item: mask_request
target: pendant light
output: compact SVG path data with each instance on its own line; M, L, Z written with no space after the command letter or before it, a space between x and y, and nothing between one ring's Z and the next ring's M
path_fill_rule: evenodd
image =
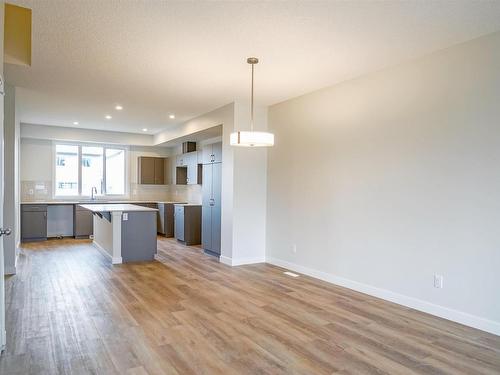
M268 147L274 145L274 134L268 132L254 131L254 65L258 63L258 59L254 57L247 58L247 63L251 65L252 78L251 85L251 116L250 131L239 131L231 133L230 138L230 146L251 147Z

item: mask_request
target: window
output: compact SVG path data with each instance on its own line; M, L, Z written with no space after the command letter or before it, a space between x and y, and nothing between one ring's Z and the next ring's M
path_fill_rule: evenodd
M106 151L106 190L107 194L120 195L125 195L125 151L122 149L115 149L107 148Z
M126 195L126 149L123 148L91 145L59 144L55 144L55 195L60 197L83 196L87 197L92 196L92 190L94 190L94 196L103 196L108 195L122 196Z
M58 196L73 196L78 195L78 178L79 174L78 169L78 146L66 145L56 145L56 159L55 182L55 194Z

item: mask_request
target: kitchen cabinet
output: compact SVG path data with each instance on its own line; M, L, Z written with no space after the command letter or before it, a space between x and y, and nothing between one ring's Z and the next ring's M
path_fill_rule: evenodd
M200 164L198 164L198 153L199 152L195 151L184 154L178 155L176 159L176 184L183 185L190 185L201 184L202 174L202 168Z
M185 204L174 204L174 230L176 239L183 242L187 245L196 245L201 243L201 205Z
M165 174L166 158L139 156L138 159L138 180L140 184L144 184L165 185Z
M202 150L202 155L203 164L219 163L222 162L222 142L216 142L218 143L208 144L210 145L205 145Z
M23 204L21 207L21 241L28 241L43 240L47 239L47 205L41 204Z
M93 235L93 216L92 212L78 205L75 205L74 216L74 238L87 238Z
M209 254L219 256L221 252L221 194L222 172L222 163L211 163L203 165L202 205L202 246L205 252Z
M158 232L166 237L174 237L174 204L178 203L179 204L186 202L175 202L177 203L169 202L159 202L158 205L158 220L157 224Z

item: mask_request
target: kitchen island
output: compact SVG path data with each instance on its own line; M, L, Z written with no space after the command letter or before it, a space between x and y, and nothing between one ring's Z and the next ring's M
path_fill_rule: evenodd
M140 206L133 204L82 204L78 205L93 213L94 239L94 245L107 257L115 264L140 261L152 261L157 251L157 213L158 209Z

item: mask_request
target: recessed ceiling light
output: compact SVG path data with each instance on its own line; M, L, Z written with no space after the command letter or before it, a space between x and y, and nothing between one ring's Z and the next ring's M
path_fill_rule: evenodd
M169 117L171 119L175 119L175 115L174 114L170 114Z
M115 109L119 111L123 109L124 108L120 105L116 105L115 108Z
M149 130L147 128L143 128L142 130L143 132L147 132Z
M74 125L79 125L79 122L78 121L74 121L73 124Z
M105 118L109 120L110 119L112 119L112 116L110 115L105 115Z

